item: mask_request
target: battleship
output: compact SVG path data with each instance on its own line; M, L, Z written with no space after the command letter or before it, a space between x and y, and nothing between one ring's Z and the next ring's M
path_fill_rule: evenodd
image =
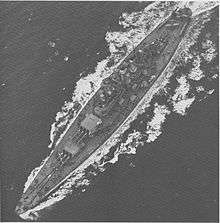
M97 149L105 143L124 122L159 77L171 60L186 32L191 20L192 13L190 9L186 8L176 9L135 47L120 63L115 69L112 74L103 80L99 88L96 92L85 105L80 107L80 111L75 119L57 145L55 145L51 154L31 183L22 195L14 211L19 215L22 214L35 207L45 200L49 195L57 189L70 177L74 170L90 157Z

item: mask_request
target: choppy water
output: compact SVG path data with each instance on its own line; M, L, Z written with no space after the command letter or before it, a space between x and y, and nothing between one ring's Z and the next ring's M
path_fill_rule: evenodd
M80 75L80 78L75 87L71 100L66 101L61 109L57 114L54 122L51 127L50 136L51 142L49 146L58 143L79 112L73 109L77 101L83 105L93 96L99 87L102 80L111 74L125 56L150 32L162 21L168 16L170 11L185 4L193 10L193 20L188 31L169 65L160 77L157 82L146 95L120 129L99 149L85 162L78 168L74 171L73 176L68 179L65 184L49 197L46 201L30 211L20 216L24 219L34 219L43 218L40 213L46 214L41 211L47 210L50 206L50 212L53 213L54 205L59 201L67 197L75 199L79 199L91 186L100 173L108 171L109 175L113 170L119 159L127 159L121 154L131 154L135 155L138 151L146 148L159 140L169 129L169 124L188 115L192 109L210 98L218 89L218 42L217 33L210 25L215 19L218 2L155 2L140 10L130 13L122 13L118 21L120 27L119 31L108 31L105 36L105 40L108 45L110 54L96 63L95 72L91 73L85 69ZM31 182L43 164L33 170L29 176L24 189L25 190ZM54 50L54 56L58 55L58 51L56 51L56 41L49 40L47 45ZM136 165L131 161L130 165L122 166L126 172L126 168L136 168ZM66 55L63 59L68 62L70 56ZM49 62L53 62L53 57L49 57ZM88 220L86 217L82 220ZM164 220L159 218L155 220Z

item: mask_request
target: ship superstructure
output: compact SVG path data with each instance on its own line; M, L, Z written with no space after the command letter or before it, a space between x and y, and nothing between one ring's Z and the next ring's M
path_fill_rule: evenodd
M116 131L134 109L163 71L171 59L186 31L191 19L191 10L187 8L183 8L175 11L162 23L153 30L122 62L109 77L103 80L100 88L90 100L86 104L59 143L54 149L51 155L22 196L16 208L16 213L21 214L33 208L41 202L53 191L62 184L63 181L81 164L90 157L92 153L105 143L108 138Z

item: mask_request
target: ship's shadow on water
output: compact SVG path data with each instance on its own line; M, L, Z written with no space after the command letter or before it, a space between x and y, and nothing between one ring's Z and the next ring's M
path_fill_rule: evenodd
M218 6L210 16L211 20L205 23L196 43L190 49L191 58L177 66L165 87L155 95L144 112L137 117L120 137L120 141L110 148L109 152L102 157L100 161L88 166L83 177L66 189L70 192L65 199L40 211L38 219L31 215L25 221L32 219L39 221L218 221L218 123L218 74L218 53L210 47L218 48ZM140 10L144 9L149 3L140 2L66 3L5 3L5 12L3 46L4 65L8 68L1 69L3 80L2 90L3 94L3 121L1 129L3 133L1 154L3 158L1 166L2 221L24 221L14 214L14 208L29 174L51 151L48 147L50 127L63 102L72 100L72 92L78 80L92 72L98 61L101 61L112 54L108 52L111 40L107 45L103 38L107 30L116 36L118 32L122 34L134 30L139 25L137 21L141 16ZM131 26L127 28L118 26L118 18L124 11L128 14L123 16ZM193 98L192 103L180 109L180 101L186 101ZM33 23L24 25L24 30L29 29L22 34L22 23L28 21ZM64 121L65 117L54 123L56 128ZM123 48L119 44L126 42L119 38L118 52ZM199 63L196 76L191 70ZM180 94L177 89L187 90L186 94ZM40 28L37 34L30 33L36 29ZM57 134L53 141L58 140L61 135ZM19 21L14 22L15 18L22 18ZM48 27L49 31L40 27L41 26ZM25 62L30 57L30 63ZM59 128L61 134L64 129Z

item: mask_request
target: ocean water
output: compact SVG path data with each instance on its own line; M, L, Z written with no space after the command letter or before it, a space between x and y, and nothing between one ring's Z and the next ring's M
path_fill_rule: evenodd
M1 145L1 213L2 221L19 221L26 220L51 221L216 221L218 216L218 31L218 7L216 2L206 3L188 3L193 10L195 19L189 34L185 39L174 62L165 73L160 86L152 90L152 94L147 96L134 115L135 119L118 133L119 139L113 140L99 151L60 189L44 204L21 218L15 215L14 210L17 200L34 175L32 170L39 166L42 160L48 156L51 149L47 146L58 141L71 121L70 114L74 113L73 107L76 100L84 104L97 88L102 78L110 74L119 61L152 29L167 16L167 12L176 7L176 3L124 2L1 2L1 11L2 19L0 24L2 32L0 45L1 49L0 53L3 63L1 70L1 98L2 104ZM95 85L92 89L90 82Z

